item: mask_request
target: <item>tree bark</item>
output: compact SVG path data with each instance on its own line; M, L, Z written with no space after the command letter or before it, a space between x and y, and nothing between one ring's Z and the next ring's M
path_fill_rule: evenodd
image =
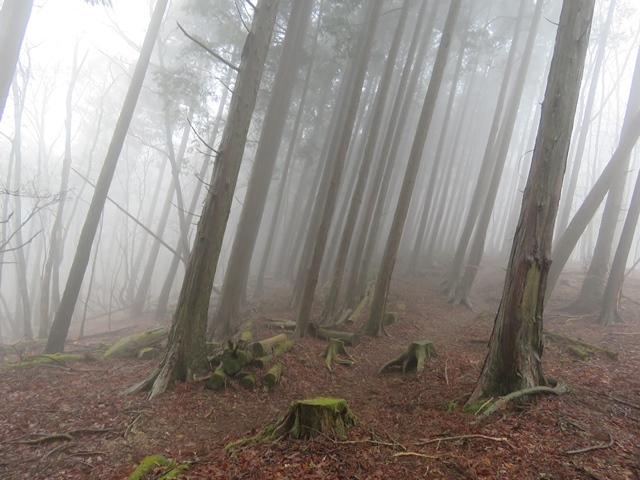
M594 7L594 0L577 1L564 0L555 45L530 172L524 194L521 212L512 248L501 302L496 318L485 364L468 404L485 397L502 396L521 389L547 385L541 366L544 300L545 284L551 261L550 254L553 232L580 88Z

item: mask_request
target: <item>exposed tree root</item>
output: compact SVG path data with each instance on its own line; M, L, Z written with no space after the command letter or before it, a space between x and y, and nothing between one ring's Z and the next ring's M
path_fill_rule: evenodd
M595 450L604 449L610 448L614 443L614 439L609 432L609 443L596 445L574 450L570 450L563 452L567 455L579 454L584 453Z
M72 441L73 437L67 433L60 434L55 434L43 436L34 439L28 440L22 440L8 441L5 443L11 444L34 445L41 445L39 444L55 441Z
M511 393L496 400L495 402L491 403L489 407L480 414L476 413L477 417L477 421L481 421L494 413L509 402L516 399L526 396L541 393L550 393L558 396L565 394L569 391L568 387L563 382L557 381L555 387L540 386L522 389Z

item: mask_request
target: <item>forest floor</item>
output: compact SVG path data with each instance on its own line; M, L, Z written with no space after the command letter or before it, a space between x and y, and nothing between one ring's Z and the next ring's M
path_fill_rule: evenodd
M352 366L335 366L332 374L319 356L326 342L311 338L301 339L280 360L284 366L281 382L274 391L245 391L233 380L223 392L206 391L202 382L176 384L169 392L149 402L144 394L122 395L123 390L143 379L158 362L133 359L102 361L88 358L68 365L0 368L0 479L83 478L126 479L145 455L158 454L191 464L185 478L256 479L539 479L640 479L640 310L640 278L628 278L622 305L627 323L605 328L594 323L594 317L570 315L559 308L575 296L580 284L580 271L564 276L545 314L545 327L620 352L616 360L599 353L584 361L571 356L567 345L546 338L543 363L546 375L563 380L573 391L565 396L538 396L522 404L510 404L482 421L461 409L481 370L501 293L504 271L496 266L483 267L473 294L477 312L448 304L439 284L444 271L433 269L413 279L397 278L393 283L388 309L400 312L400 324L387 328L389 336L377 338L362 337L361 344L347 349L357 362ZM252 435L283 415L291 401L320 396L345 398L358 421L344 439L322 436L309 441L283 440L248 444L228 454L226 444ZM376 373L385 362L401 354L413 340L432 340L440 356L429 360L420 374ZM266 316L293 318L286 309L287 289L271 285L269 298L254 306L254 322ZM70 342L66 350L87 352L95 342L114 342L116 334ZM143 331L155 325L150 317L137 320L135 331ZM5 347L2 365L18 360L14 350ZM105 324L96 321L89 325L89 333L104 330ZM260 326L260 338L276 334ZM114 330L124 325L123 320L113 323Z

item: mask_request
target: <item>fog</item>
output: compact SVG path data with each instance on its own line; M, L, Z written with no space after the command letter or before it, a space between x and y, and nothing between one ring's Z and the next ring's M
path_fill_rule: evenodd
M463 2L446 52L441 48L449 1L431 1L420 17L420 2L409 2L403 28L398 28L404 1L384 0L368 54L365 40L373 2L315 1L294 11L295 2L281 0L253 111L228 216L214 219L223 232L208 313L208 338L223 338L235 332L247 306L285 285L292 292L291 315L298 318L333 295L332 305L324 304L323 321L331 323L345 306L355 306L387 255L393 257L393 278L405 281L437 268L454 302L473 306L473 272L488 263L507 267L536 138L562 1L550 0L542 5L534 33L535 3L486 0ZM34 4L0 123L0 221L0 344L32 337L46 338L66 288L98 177L110 153L155 3L114 1L106 5L75 1ZM243 47L255 12L249 2L174 0L167 8L108 191L76 301L72 302L71 336L77 336L97 318L135 319L147 314L168 325L178 302L188 260L200 238L196 233L207 195L216 198L214 165L222 171L221 145L243 135L228 130L231 99L248 52ZM632 83L637 68L640 11L634 1L600 1L596 5L554 235L557 242L618 148L626 130L635 145L632 121L640 105ZM636 149L622 161L593 217L570 248L567 267L601 279L588 294L597 313L634 188L639 159ZM416 168L403 224L399 219L407 169ZM439 85L433 80L438 53L446 60ZM637 238L624 264L634 267L639 254ZM419 158L412 160L419 136L425 137ZM397 252L388 254L395 234L399 234ZM427 114L430 120L427 130L416 133ZM428 113L425 97L436 101ZM603 214L609 221L600 229Z

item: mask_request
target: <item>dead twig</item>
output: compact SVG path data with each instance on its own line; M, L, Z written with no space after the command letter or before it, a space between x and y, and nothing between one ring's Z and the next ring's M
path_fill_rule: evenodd
M595 450L602 449L610 448L614 443L614 439L610 433L608 433L609 437L609 442L605 444L594 445L580 449L572 450L565 451L564 454L569 455L584 453Z
M412 452L409 451L405 452L400 452L393 455L394 457L409 456L417 456L423 458L434 459L438 459L443 455L435 455L437 456L432 455L428 455L416 452Z
M640 406L630 403L612 396L608 394L604 393L605 394L601 394L619 403L624 405L635 409L640 410Z
M62 440L69 441L73 440L72 436L66 433L61 434L54 434L50 435L42 436L38 438L30 440L20 440L8 441L5 443L12 444L37 445L48 442Z
M78 444L74 442L71 443L67 443L63 444L57 446L47 453L40 458L40 461L43 461L50 457L54 455L62 452Z
M444 373L446 384L449 385L448 372L447 374L448 368L448 356L445 360L445 364Z

